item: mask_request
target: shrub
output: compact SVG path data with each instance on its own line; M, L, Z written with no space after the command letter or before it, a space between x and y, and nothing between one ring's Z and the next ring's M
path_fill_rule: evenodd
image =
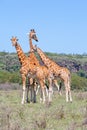
M87 90L87 79L83 77L81 77L75 73L73 73L71 77L71 83L72 89L76 89Z
M13 83L21 83L21 77L19 73L17 72L12 73L7 71L0 71L0 83L4 83L8 82Z

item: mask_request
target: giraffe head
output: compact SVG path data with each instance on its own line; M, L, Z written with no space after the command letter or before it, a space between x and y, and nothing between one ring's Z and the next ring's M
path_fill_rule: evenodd
M32 39L38 42L38 37L37 39L36 33L34 29L31 29L29 35L29 39Z
M13 46L16 46L17 45L17 41L18 41L17 37L12 37L11 41Z

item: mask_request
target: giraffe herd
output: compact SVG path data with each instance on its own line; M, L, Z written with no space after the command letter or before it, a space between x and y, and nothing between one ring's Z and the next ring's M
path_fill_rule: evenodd
M47 93L47 98L48 102L51 102L52 100L53 88L53 84L55 84L60 91L59 86L57 81L59 77L60 79L60 80L64 82L64 84L66 92L66 102L70 101L71 103L72 101L72 99L70 87L70 72L67 68L59 66L59 65L54 62L54 61L47 57L45 53L39 48L35 45L32 44L32 40L38 41L35 30L33 28L28 35L29 39L29 43L30 47L29 55L27 57L24 53L20 45L19 45L17 37L12 37L11 41L13 46L15 46L15 50L16 49L20 64L21 64L20 72L22 79L23 90L22 99L21 103L24 104L24 103L29 101L28 96L29 88L31 88L33 93L33 96L31 96L31 101L36 102L36 90L38 87L39 86L41 90L40 102L46 103L44 102L46 101L45 90ZM38 55L39 55L44 64L45 65L41 65L35 54L36 51ZM28 77L29 84L27 88L26 89L26 80ZM48 84L48 89L47 86L47 82ZM61 90L60 93L61 95ZM26 101L25 99L26 97ZM26 90L27 89L27 92Z

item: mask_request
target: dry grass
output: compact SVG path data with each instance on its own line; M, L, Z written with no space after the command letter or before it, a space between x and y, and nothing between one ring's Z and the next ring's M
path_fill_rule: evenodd
M36 104L30 103L32 104L27 104L21 105L21 95L22 91L20 90L12 90L6 91L2 90L4 91L0 91L0 130L86 130L87 128L87 92L84 92L72 93L73 97L73 102L71 103L66 103L65 100L65 94L64 92L62 96L58 95L55 91L53 98L53 101L51 105L49 106L46 104L40 104L39 101L39 95L38 95Z

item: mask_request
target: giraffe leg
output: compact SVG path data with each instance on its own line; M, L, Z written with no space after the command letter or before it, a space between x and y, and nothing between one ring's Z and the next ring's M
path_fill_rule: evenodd
M45 95L44 88L42 89L43 99L43 103L45 103L46 99L45 100Z
M52 79L49 78L48 81L49 79L49 88L48 101L51 102L52 102L52 96L53 92L52 85Z
M61 81L59 87L59 94L62 95L61 89L62 85Z
M48 100L50 102L52 102L52 95L53 91L52 93L52 87L49 87L49 91Z
M34 93L33 102L36 103L36 90L37 84L35 80L34 81L34 87L33 85L34 89Z
M30 79L28 78L27 88L27 92L26 101L27 103L31 102L29 101L29 97L28 94L29 96L29 91L30 83Z
M58 85L57 80L55 80L53 81L56 86L58 90L58 92L61 96L62 95L61 90L61 83L60 86Z
M53 80L53 82L57 88L58 90L59 93L59 86L57 82L57 80Z
M72 98L71 93L69 80L68 82L64 82L65 87L66 91L66 101L67 103L70 99L70 102L72 102Z
M69 99L71 103L72 101L71 91L70 88L70 84L68 84L68 89Z
M48 89L46 85L45 89L46 87L46 94L48 97Z
M70 102L72 102L71 90L70 92L69 90L69 94Z
M41 93L40 91L40 102L41 104L43 100L42 89L40 89Z
M30 102L33 102L33 85L31 85L30 94Z
M29 103L29 96L28 98L29 92L29 85L27 85L27 91L26 102Z
M36 91L34 87L34 93L33 102L36 103Z
M45 91L44 93L45 88L45 84L43 80L38 81L40 82L41 90L41 94L40 103L42 101L44 104L46 100L45 95Z
M69 102L69 99L71 103L72 101L71 91L68 89L66 91L66 102Z
M69 101L68 96L69 92L68 94L68 89L66 89L66 102L68 102Z
M37 86L36 94L37 96L40 86L40 85Z
M64 81L65 88L66 92L66 102L68 102L69 101L68 96L69 92L68 94L68 86L67 81Z
M25 96L26 86L26 76L24 75L22 75L23 88L23 89L22 102L20 103L24 104L25 100Z

